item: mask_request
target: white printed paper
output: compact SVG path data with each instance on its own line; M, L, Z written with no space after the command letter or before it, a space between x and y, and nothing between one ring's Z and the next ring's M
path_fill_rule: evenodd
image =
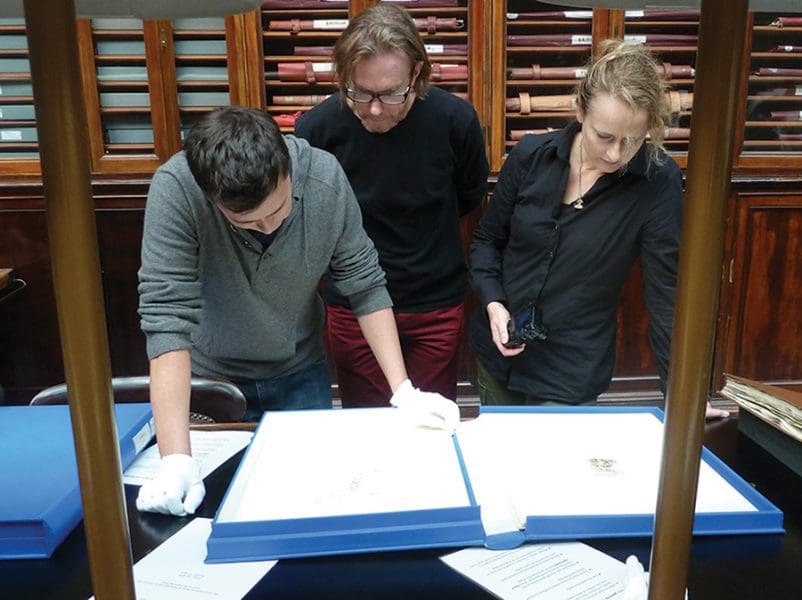
M527 544L510 551L495 551L482 548L468 548L440 558L448 565L490 592L504 600L610 600L622 597L627 569L623 563L587 545L577 542L545 544Z
M201 478L205 478L232 456L247 446L253 436L253 432L245 431L215 430L216 431L190 430L190 441L193 455L201 464ZM153 445L140 454L124 472L123 479L124 484L141 485L152 480L157 476L159 469L160 456L157 444Z
M206 544L211 531L211 519L197 517L134 565L134 577L137 600L234 600L241 599L278 561L215 564L205 564Z

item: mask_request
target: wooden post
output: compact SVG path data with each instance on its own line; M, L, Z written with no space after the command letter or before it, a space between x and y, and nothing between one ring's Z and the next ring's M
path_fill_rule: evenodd
M687 580L706 403L708 397L724 247L725 230L737 112L739 79L743 59L748 0L702 0L691 134L688 157L686 198L684 208L679 273L676 300L660 485L651 560L649 600L681 600Z
M25 0L24 4L42 169L47 223L63 356L80 481L86 535L94 592L98 600L135 598L131 554L112 395L110 362L97 245L97 235L91 186L86 115L82 95L74 0Z

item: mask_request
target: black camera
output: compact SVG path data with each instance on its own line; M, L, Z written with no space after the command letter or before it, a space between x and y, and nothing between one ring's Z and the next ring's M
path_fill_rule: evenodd
M508 323L508 341L503 345L508 348L517 348L528 342L539 340L546 340L548 333L548 327L542 323L542 311L530 304L523 309L514 314Z

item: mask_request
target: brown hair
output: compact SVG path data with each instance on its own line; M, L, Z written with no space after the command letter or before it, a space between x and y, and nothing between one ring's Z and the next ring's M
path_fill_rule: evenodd
M351 83L355 67L362 59L387 52L399 52L407 57L413 67L418 62L422 62L422 67L413 87L416 96L424 98L428 90L431 64L423 42L411 17L403 8L390 4L380 4L364 10L353 18L334 46L333 55L340 93L344 96L346 89Z
M650 161L659 162L659 151L663 149L665 129L669 124L671 115L667 94L669 87L663 75L660 64L649 50L644 46L618 40L606 40L600 45L598 55L588 64L586 76L578 83L576 91L576 105L583 114L587 112L592 101L600 94L605 93L625 103L634 109L644 109L648 114L648 130L650 138Z

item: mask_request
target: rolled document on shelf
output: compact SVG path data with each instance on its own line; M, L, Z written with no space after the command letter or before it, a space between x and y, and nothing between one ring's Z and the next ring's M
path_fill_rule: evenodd
M665 129L664 134L664 139L671 140L688 140L690 137L690 128L682 128L670 127Z
M769 50L769 52L780 53L802 53L802 45L777 45Z
M535 135L551 132L557 130L554 128L541 128L539 129L528 129L524 130L518 129L509 131L509 136L510 140L515 141L519 141L526 135L532 134Z
M324 101L330 95L274 95L272 102L273 104L283 106L314 106Z
M419 31L424 31L430 34L433 34L439 31L458 31L464 27L464 21L460 19L449 17L443 17L430 16L423 18L413 18L414 23Z
M425 49L429 55L440 55L463 56L467 56L468 52L468 48L467 44L434 44L430 43L425 45Z
M670 21L687 21L698 20L700 12L697 10L650 9L652 10L625 10L625 19L633 20L646 19L658 19ZM579 11L549 11L527 12L507 12L507 21L524 20L592 20L592 10Z
M584 45L591 46L593 37L589 34L579 35L575 34L535 34L531 35L508 35L507 40L508 46L569 46ZM682 34L644 34L642 35L625 35L624 40L629 42L650 45L695 45L698 41L698 36Z
M522 114L529 114L533 112L561 110L572 110L576 108L574 94L550 95L535 95L528 92L520 92L517 97L507 97L505 104L507 111L516 111ZM671 112L675 114L693 107L693 94L685 91L669 91L667 95Z
M287 31L294 34L304 31L344 31L348 25L348 19L291 19L287 20L272 20L268 21L268 31Z
M509 131L509 139L513 141L518 141L526 135L531 134L540 134L555 131L555 128L541 128L539 129L513 129ZM664 134L664 139L679 140L687 140L690 136L690 128L675 128L666 128Z
M783 110L779 111L771 111L769 114L771 120L780 121L802 121L802 111L798 110Z
M288 82L305 82L309 84L324 82L328 83L333 82L335 73L333 63L329 62L281 62L277 64L278 69L277 73L279 81Z
M432 67L430 80L434 82L454 81L467 80L468 74L467 65L432 63Z
M348 0L263 0L261 6L264 9L289 9L312 8L348 8Z
M784 27L802 27L802 17L777 17L771 24L772 26L781 28Z
M571 110L575 109L575 97L573 94L555 95L532 95L527 92L520 92L517 97L507 98L505 103L507 111L515 111L525 115L534 112L548 111Z
M293 49L293 55L300 56L331 56L333 50L333 46L295 46Z
M760 90L751 95L762 96L802 96L802 84L797 86L795 86L780 88L775 88Z
M526 12L508 12L506 16L508 21L523 20L588 20L592 19L592 10L579 10L577 11L548 11Z
M633 43L638 43L648 45L664 45L668 46L675 45L697 45L699 36L686 34L632 34L630 35L624 35L624 40Z
M512 67L507 69L507 78L514 80L545 80L578 79L584 78L588 70L583 67L544 67L538 64L533 64L528 67ZM667 79L678 78L692 78L694 75L694 69L689 65L673 65L667 62L663 62L660 67L660 71Z
M576 35L578 34L533 34L531 35L508 35L507 40L507 46L592 46L592 36L589 34Z
M788 68L766 67L758 68L756 75L761 76L774 76L797 77L802 77L802 68Z
M443 7L454 7L459 5L459 0L382 0L386 3L394 3L405 7L406 8L420 8Z
M425 49L429 55L434 55L467 56L468 52L467 44L425 44ZM331 56L333 50L333 46L295 46L293 49L293 55L302 56Z

